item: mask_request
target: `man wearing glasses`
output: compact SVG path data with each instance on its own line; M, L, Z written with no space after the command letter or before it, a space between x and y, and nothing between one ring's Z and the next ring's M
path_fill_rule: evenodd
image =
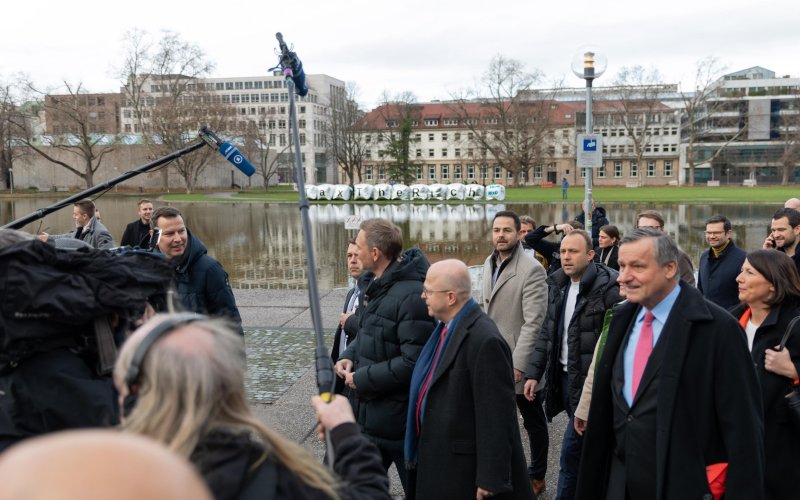
M705 238L709 245L708 249L703 252L700 259L697 287L707 299L726 309L739 304L738 293L738 286L736 278L747 255L745 251L737 247L731 238L732 234L732 228L730 220L722 215L715 215L706 220Z
M519 239L521 224L518 215L512 211L498 211L492 223L492 241L495 251L485 260L481 298L481 304L485 313L496 323L501 334L511 349L515 384L516 402L523 419L523 424L528 434L531 457L528 473L534 493L538 494L545 489L545 478L549 440L547 424L540 397L529 401L523 395L525 379L524 374L532 358L536 341L543 323L547 307L547 293L546 272L540 263L526 254ZM543 382L536 388L540 391L545 387Z

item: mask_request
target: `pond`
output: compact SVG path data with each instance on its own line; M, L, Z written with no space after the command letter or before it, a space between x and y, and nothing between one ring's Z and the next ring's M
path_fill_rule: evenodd
M344 218L349 215L389 218L401 227L406 247L419 246L433 262L446 258L459 258L469 265L480 265L491 251L491 220L498 210L508 209L531 216L541 225L573 219L581 211L579 203L463 203L430 204L320 203L309 208L319 285L323 290L347 286L348 279L344 257L348 239L355 236L356 231L344 229ZM169 203L181 210L191 231L207 245L210 254L222 262L234 288L263 288L294 289L305 288L307 268L299 208L294 203ZM781 205L771 204L604 204L611 222L619 227L623 233L632 230L638 211L655 208L665 216L667 230L690 256L696 265L706 245L703 234L705 219L720 212L733 222L735 244L747 250L758 249L767 233L772 213ZM136 218L136 197L107 196L96 200L103 220L118 242L126 224ZM4 224L55 202L52 198L30 199L0 200L0 223ZM50 233L66 232L73 226L69 207L22 228L29 232L44 230ZM156 200L155 207L165 204Z

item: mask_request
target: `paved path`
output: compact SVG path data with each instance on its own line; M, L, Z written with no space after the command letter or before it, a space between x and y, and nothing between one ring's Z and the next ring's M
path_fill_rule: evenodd
M274 290L252 289L248 290L234 290L235 295L245 328L300 329L313 329L307 290ZM316 393L315 372L310 365L308 370L281 396L273 404L252 404L254 411L266 423L289 439L305 444L321 458L324 450L315 433L306 438L315 425L314 413L310 405L310 398ZM554 420L550 430L551 435L547 477L547 490L539 499L548 500L555 497L561 439L567 419L562 414ZM346 288L320 291L321 314L324 328L328 334L328 343L331 343L331 334L336 327L346 294ZM392 494L401 499L403 491L393 469L390 473L392 481Z

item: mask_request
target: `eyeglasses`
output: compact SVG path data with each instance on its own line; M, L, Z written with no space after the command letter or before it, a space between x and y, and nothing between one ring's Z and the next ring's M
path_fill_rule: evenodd
M445 293L453 291L451 290L430 290L426 288L423 288L422 292L422 296L428 296L437 293Z

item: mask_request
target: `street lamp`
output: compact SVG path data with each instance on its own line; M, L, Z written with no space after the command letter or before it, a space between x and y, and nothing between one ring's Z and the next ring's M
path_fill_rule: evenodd
M573 72L577 77L585 79L587 92L586 97L586 119L585 134L593 134L592 105L592 83L594 79L600 77L605 71L607 64L607 59L605 55L595 47L589 46L585 46L580 48L572 61L571 67ZM585 226L590 235L592 234L592 178L593 172L591 168L585 168L585 198L584 202Z

